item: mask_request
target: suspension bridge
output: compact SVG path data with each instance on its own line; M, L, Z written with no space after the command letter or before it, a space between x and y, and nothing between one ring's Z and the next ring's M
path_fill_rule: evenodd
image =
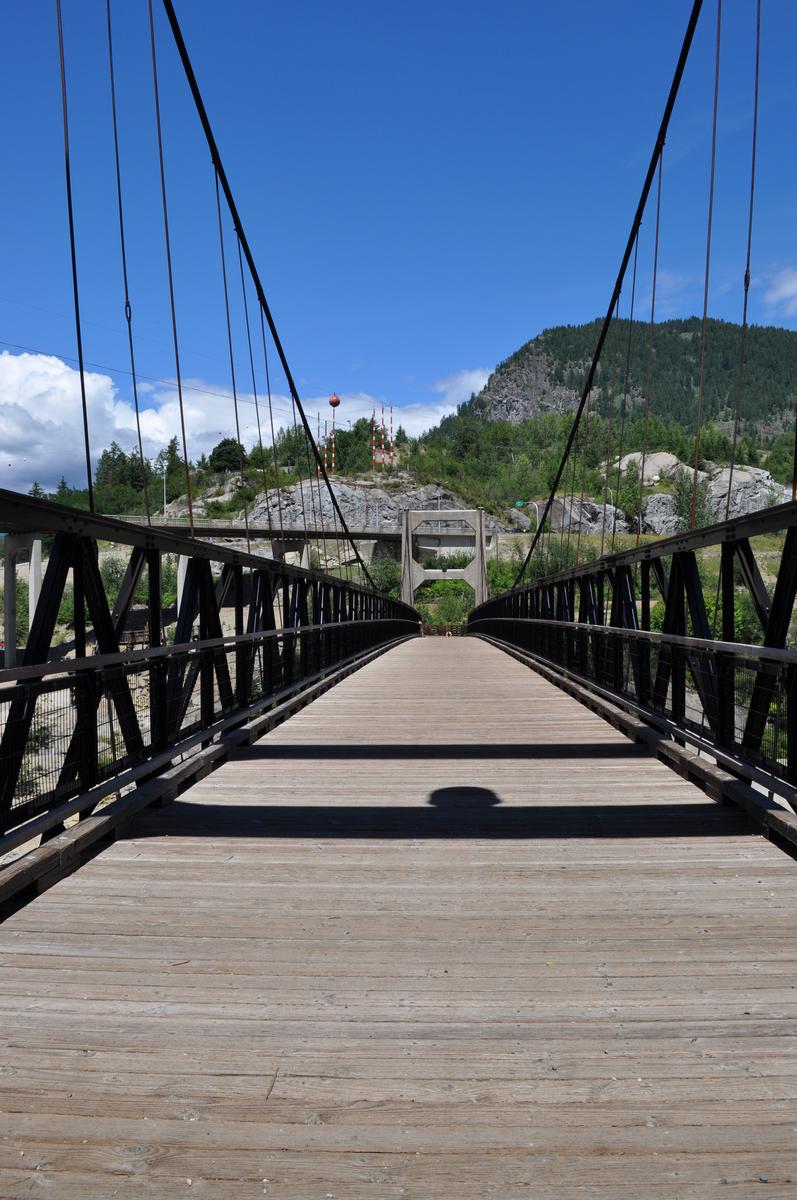
M348 527L288 364L172 2L146 6L158 183L188 517L184 527L147 511L130 519L96 512L80 306L79 210L72 200L68 63L60 2L56 3L70 260L87 479L85 508L0 490L6 558L5 630L22 628L14 584L17 555L43 542L47 562L24 639L12 639L0 678L0 1113L0 1195L331 1198L636 1197L792 1196L797 1185L797 870L797 656L793 635L797 574L797 501L700 526L698 496L722 18L719 2L709 80L714 104L691 520L672 537L624 539L604 519L599 557L591 558L578 523L550 516L582 509L591 421L602 402L609 417L604 489L616 482L631 405L655 412L655 302L665 140L703 5L694 2L634 218L560 467L512 588L475 605L461 638L424 637L416 609L377 590L358 544L378 531ZM161 122L158 83L164 60L182 73L211 159L214 225L236 425L242 375L256 405L263 492L276 495L266 528L244 517L222 525L195 518L170 238L169 131ZM630 397L617 319L629 269L636 281L641 220L652 206L655 227L645 395ZM97 5L106 24L120 291L137 413L136 329L126 253L125 154L117 123L113 4ZM746 330L754 211L761 9L751 2L751 170L733 447L744 419ZM302 454L300 525L283 521L273 393L275 371L283 376ZM405 515L406 597L418 583L412 536L423 514ZM100 565L109 546L125 558L123 576L112 592ZM756 635L742 642L734 619L740 595L754 612ZM478 586L487 594L482 513L474 513ZM294 565L283 551L298 540L315 551ZM126 637L136 614L146 643L130 650ZM595 381L608 354L610 390L601 398ZM69 612L69 652L57 645ZM165 581L181 563L176 596Z

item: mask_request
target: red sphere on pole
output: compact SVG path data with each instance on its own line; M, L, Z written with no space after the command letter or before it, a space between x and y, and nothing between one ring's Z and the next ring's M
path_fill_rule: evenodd
M333 409L333 410L339 406L341 402L340 397L334 392L329 399L329 404Z

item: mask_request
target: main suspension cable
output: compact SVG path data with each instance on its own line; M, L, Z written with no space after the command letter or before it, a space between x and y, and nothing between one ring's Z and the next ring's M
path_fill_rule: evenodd
M647 355L645 385L645 402L643 444L641 459L639 489L639 509L636 536L636 543L638 547L642 529L644 480L648 448L651 400L655 314L659 250L663 161L663 150L659 159L656 208L650 318L648 333Z
M670 89L630 232L610 300L601 328L589 371L586 378L574 423L567 441L545 508L543 518L531 542L529 550L513 584L513 588L519 585L538 542L540 531L550 510L575 437L575 431L593 385L595 374L612 319L612 315L621 290L626 272L653 180L660 153L663 146L702 6L703 0L694 0Z
M748 327L748 304L751 275L751 258L756 172L757 140L759 96L761 18L761 0L757 0L756 15L756 28L753 119L746 259L743 286L743 312L735 402L734 424L725 511L725 521L729 521L733 478L735 466L745 380L746 350ZM793 484L792 500L795 499L794 490L797 483L796 478Z
M236 232L240 239L241 245L260 305L281 363L290 392L305 431L305 436L313 451L319 471L324 480L341 523L367 583L376 590L374 582L349 529L329 480L322 458L317 449L310 424L304 411L260 278L227 177L172 1L163 0L163 4L203 131ZM694 0L697 6L703 0Z
M698 480L702 434L705 376L705 368L712 231L715 179L720 56L722 0L717 0L717 17L713 109L709 196L707 226L703 306L700 352L694 464L690 511L690 529L695 529L697 510Z
M613 460L613 427L618 373L619 345L619 294L614 313L614 330L610 390L605 457L604 491L603 498L603 511L601 527L600 558L604 555L607 517L607 508L609 492L609 477Z
M582 468L581 485L579 501L579 519L576 543L576 566L580 561L580 555L587 473L589 468L588 457L590 421L592 406L592 393L590 393L585 410L584 425L584 440L582 446Z
M240 241L236 234L236 239L247 342L255 410L261 470L266 501L266 515L270 534L273 534L265 451L263 443L258 395L251 332L247 295Z
M142 476L147 523L151 525L151 512L148 479L148 466L144 457L132 325L132 311L130 302L128 277L119 145L112 33L111 0L106 0L107 30L109 73L118 210L121 260L124 291L124 311L127 328L130 364L139 454Z
M284 552L285 535L280 478L280 472L274 423L270 374L263 308L259 308L259 313L268 403L270 427L276 486L277 503L279 522L280 536L282 540L281 552Z
M56 11L60 72L63 125L63 134L66 192L74 310L81 396L89 509L93 513L95 509L90 447L87 398L86 392L79 296L71 175L67 95L61 0L56 0Z
M616 496L619 500L621 480L625 428L630 380L630 367L635 309L635 300L638 262L638 249L639 241L637 232L634 249L631 296L624 379L620 415L620 425L616 482ZM616 505L613 515L611 542L611 552L614 552L618 509Z
M215 192L219 237L220 255L230 366L236 436L238 447L238 451L247 551L251 554L251 546L246 489L244 449L241 439L236 378L228 290L222 217L219 191L218 174L214 169Z
M152 0L148 0L150 35L157 137L159 160L161 193L164 227L167 271L176 377L182 439L184 471L189 520L190 536L194 535L193 505L184 409L173 277L163 147L159 95L154 18Z

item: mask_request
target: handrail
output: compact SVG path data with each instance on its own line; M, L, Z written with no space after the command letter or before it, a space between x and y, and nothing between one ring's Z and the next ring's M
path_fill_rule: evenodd
M174 657L178 653L198 653L202 650L257 643L282 637L319 631L343 630L350 627L358 628L386 622L404 624L417 628L418 622L410 618L382 617L339 622L333 621L311 625L293 626L238 635L226 635L220 638L200 639L157 647L149 647L112 654L96 654L74 659L66 659L40 664L0 669L0 684L18 682L40 678L46 675L65 675L119 665Z
M712 639L706 639L600 624L571 621L559 621L541 618L501 617L485 617L470 621L471 626L490 622L554 627L566 631L585 631L589 633L613 634L677 646L687 649L706 650L783 663L787 665L797 665L797 651L746 643L728 642Z

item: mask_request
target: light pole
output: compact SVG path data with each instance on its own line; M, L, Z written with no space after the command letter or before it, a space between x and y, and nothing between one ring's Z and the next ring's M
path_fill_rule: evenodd
M539 512L539 508L538 503L529 499L528 503L535 508L536 522L535 533L539 528L540 521Z
M166 506L167 502L166 483L166 464L164 461L163 466L162 476L163 488L163 511L164 519L166 516Z

